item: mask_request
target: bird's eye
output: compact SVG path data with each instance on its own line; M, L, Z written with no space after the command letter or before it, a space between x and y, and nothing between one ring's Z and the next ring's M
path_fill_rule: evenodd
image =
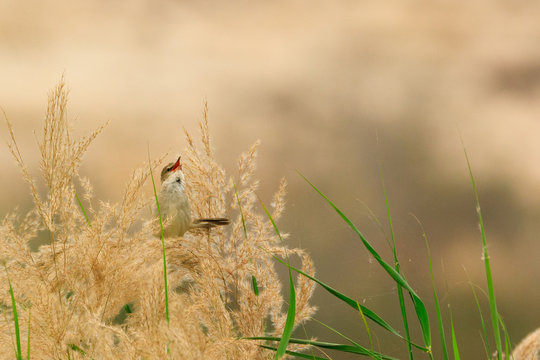
M166 171L169 172L171 171L173 166L170 166L166 168Z

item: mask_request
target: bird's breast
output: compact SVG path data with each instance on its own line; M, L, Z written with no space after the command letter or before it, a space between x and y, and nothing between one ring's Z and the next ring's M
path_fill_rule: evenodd
M160 205L162 219L165 223L164 234L167 237L171 237L182 236L189 228L191 224L191 212L188 198L185 192L179 190L174 187L170 187L162 189L162 190L158 198Z

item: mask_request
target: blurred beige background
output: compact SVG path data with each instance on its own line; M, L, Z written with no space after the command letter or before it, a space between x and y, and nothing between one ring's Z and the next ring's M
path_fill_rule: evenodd
M390 262L391 256L383 236L369 216L365 203L385 222L384 199L380 184L379 163L383 168L395 224L403 272L433 310L426 253L421 231L409 212L419 216L430 240L438 286L443 302L451 304L462 354L467 358L484 358L479 321L464 267L474 283L485 286L474 200L459 134L463 137L475 172L484 214L500 310L515 344L529 331L540 325L539 304L540 162L540 46L540 5L533 1L321 1L93 1L30 1L0 0L0 105L13 123L25 161L37 171L38 157L34 131L39 135L48 93L64 72L70 92L69 115L75 119L77 134L84 134L110 119L110 124L87 153L81 172L93 181L98 199L116 201L132 169L147 159L148 145L154 157L167 151L176 153L184 147L183 128L195 132L207 99L218 160L234 174L237 155L257 139L262 139L258 175L262 180L260 196L268 202L282 175L290 181L287 213L278 225L291 234L290 243L304 247L313 255L319 278L363 302L401 329L396 290L346 226L296 174L298 168L343 209ZM316 317L367 345L362 319L318 289L314 299L320 308ZM29 207L28 191L5 145L0 152L2 216L16 206ZM376 330L381 349L403 359L405 346ZM319 325L309 324L307 334L329 341L338 339ZM438 344L434 316L432 312L433 339ZM8 138L5 125L0 131L3 142ZM439 346L435 345L435 358L440 358Z

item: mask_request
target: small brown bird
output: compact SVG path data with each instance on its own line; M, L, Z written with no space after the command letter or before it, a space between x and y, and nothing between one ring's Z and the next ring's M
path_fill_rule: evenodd
M185 232L197 228L211 228L217 226L227 225L231 222L226 218L216 218L196 219L192 221L189 200L185 192L185 184L184 175L182 171L181 158L178 156L177 162L168 164L164 167L161 173L161 189L158 198L161 215L164 225L163 232L165 237L178 237L183 236ZM158 217L157 207L154 207L154 216ZM159 229L155 236L160 237L162 232Z

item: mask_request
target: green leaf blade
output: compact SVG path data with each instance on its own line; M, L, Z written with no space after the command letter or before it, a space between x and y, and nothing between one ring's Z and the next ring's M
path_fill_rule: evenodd
M82 203L77 193L75 191L75 196L79 206L83 214L88 226L88 227L92 228L91 223L89 219Z
M148 156L149 166L152 183L155 200L159 219L162 249L163 268L164 288L164 294L166 318L167 324L171 323L170 322L168 290L167 267L165 246L164 233L162 217L160 208L159 203L157 191L153 175L153 171L150 159L150 152L148 148Z
M384 261L378 253L359 230L345 214L326 196L313 184L304 176L300 172L300 175L320 196L324 198L327 202L353 231L357 234L365 247L368 251L379 264L398 285L406 289L410 294L421 329L424 342L429 353L431 353L431 339L429 319L425 305L420 298L404 278L394 268Z
M16 339L16 360L22 360L22 350L21 345L20 332L18 314L16 302L12 285L8 273L6 265L4 265L9 286L9 291L11 299L13 316L14 327Z
M379 353L368 349L358 345L350 345L310 340L291 338L288 342L296 344L308 345L331 350L335 350L340 352L347 353L369 356L386 360L397 360L396 358ZM280 341L280 337L273 337L270 336L266 337L250 337L244 339L257 340L276 341ZM312 355L306 355L310 358L312 358Z
M287 264L286 262L275 256L274 257L275 260L285 265L290 267L290 269L300 274L317 283L321 286L327 291L334 296L347 304L351 307L358 311L358 306L360 306L361 310L365 317L366 317L373 321L377 324L398 337L405 340L403 336L396 330L378 315L370 309L362 305L357 301L340 292L328 285L304 272L301 270ZM425 352L430 351L425 347L421 346L414 343L410 343L415 347Z
M286 320L282 336L276 352L275 359L279 359L285 355L288 344L294 328L295 315L296 309L296 302L294 285L293 281L292 276L288 254L287 255L287 260L289 280L290 289L289 294L289 303ZM281 242L284 243L283 239L277 226L274 220L265 205L260 201L261 205L263 208Z
M487 245L485 229L480 204L478 193L468 154L464 146L463 147L465 156L475 199L476 206L482 241L482 251L486 278L488 289L488 295L492 325L493 333L496 345L497 353L497 359L502 360L502 345L501 334L499 326L499 313L497 308L495 292Z

